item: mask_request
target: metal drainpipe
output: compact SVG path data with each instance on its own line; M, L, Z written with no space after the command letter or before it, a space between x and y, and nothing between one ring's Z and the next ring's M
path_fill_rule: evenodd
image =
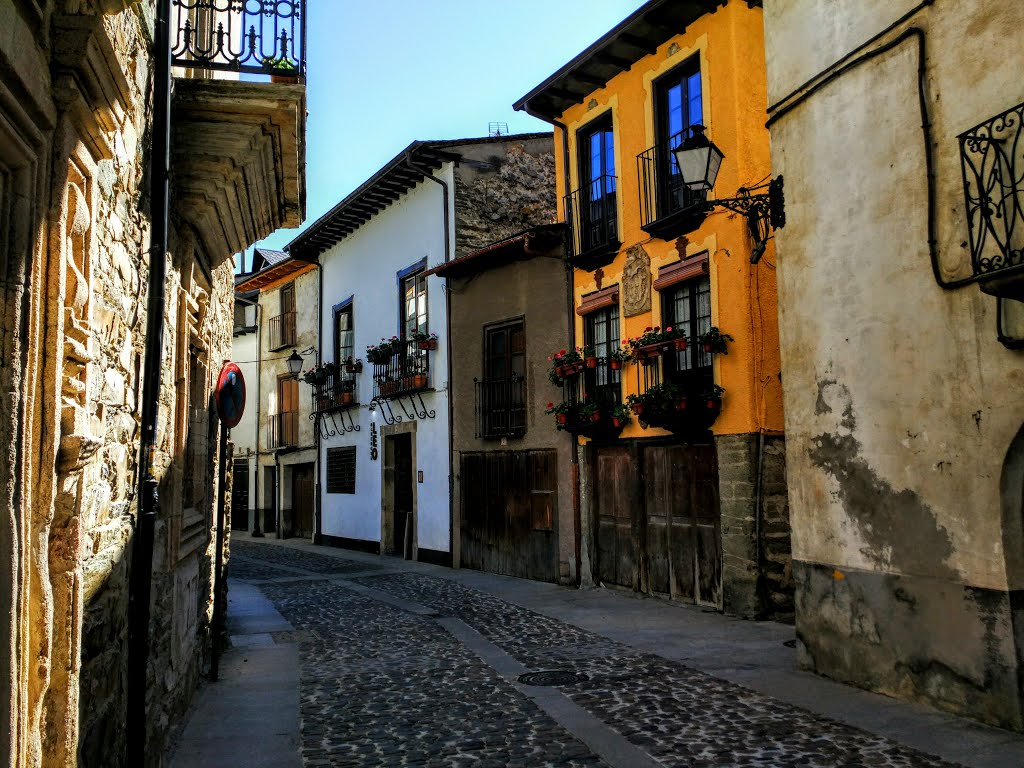
M148 287L147 322L143 374L141 438L139 461L139 502L129 577L129 598L126 709L126 764L134 766L146 766L147 689L152 572L155 524L159 503L155 466L163 355L166 266L168 243L169 215L170 107L172 87L171 70L170 0L157 0L154 34L153 105L153 132L150 199L151 240Z
M321 454L321 439L317 420L314 417L314 443L316 455L315 511L313 543L318 545L322 543L322 501L321 484L323 480ZM317 260L314 264L318 273L317 337L317 364L320 365L322 360L323 318L323 279L322 266ZM335 366L339 361L335 360Z
M578 588L582 583L582 531L579 463L579 447L577 439L573 436L570 442L571 448L572 497L575 534L576 584ZM562 145L564 180L564 193L568 195L570 183L570 156L568 147L569 139L568 127L558 120L540 115L531 109L527 104L522 109L528 114L559 129L562 134ZM566 266L567 327L570 344L574 343L575 333L573 268L567 256ZM570 243L573 236L569 233ZM570 250L567 244L566 251Z
M451 343L451 294L449 288L449 280L445 277L446 353L447 393L447 410L449 443L448 447L449 463L449 476L448 480L449 490L450 552L453 557L453 567L457 567L454 558L455 548L454 543L454 460L452 448L453 434L452 367L450 343ZM408 166L441 186L443 199L445 262L451 261L451 232L449 186L447 182L434 176L432 172L413 162L412 151L406 151L405 156Z

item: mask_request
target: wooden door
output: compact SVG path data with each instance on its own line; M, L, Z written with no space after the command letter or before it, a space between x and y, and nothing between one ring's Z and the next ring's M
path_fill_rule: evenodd
M594 485L596 489L597 550L598 576L601 583L636 589L640 586L639 575L640 551L637 530L639 518L636 501L639 476L629 446L614 446L596 449Z
M407 529L413 514L413 499L412 436L407 433L396 435L391 438L394 442L394 522L394 549L396 553L411 557L411 534L407 535Z
M280 415L279 438L279 444L287 446L298 446L298 413L299 383L297 378L290 375L279 377L277 390L278 404L278 411Z
M502 574L554 582L558 579L558 537L556 527L558 460L555 450L499 451L463 453L460 459L461 514L460 533L462 566Z
M689 602L718 607L721 601L721 554L716 453L712 445L674 445L670 446L648 446L643 449L643 466L645 505L645 558L648 590Z
M315 477L314 465L310 464L295 465L292 471L292 499L293 535L297 537L311 537L314 531Z

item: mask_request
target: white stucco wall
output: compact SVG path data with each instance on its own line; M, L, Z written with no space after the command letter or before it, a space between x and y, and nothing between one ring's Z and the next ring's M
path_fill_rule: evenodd
M426 257L428 267L442 262L445 255L441 185L425 180L320 257L324 279L323 344L325 361L333 358L333 307L352 295L356 356L365 362L366 346L399 333L399 289L396 274ZM423 402L435 417L415 420L413 477L423 471L423 483L415 483L417 547L443 552L450 552L448 399L446 317L446 299L441 278L429 277L428 282L428 327L439 338L438 349L430 353L430 391L423 394ZM322 442L321 466L326 467L326 449L350 444L357 447L355 495L326 493L326 478L321 478L322 530L324 535L379 542L381 538L381 508L385 439L383 433L378 436L379 457L375 462L370 459L371 418L375 418L378 432L388 431L380 412L371 416L368 406L373 394L372 366L367 363L358 379L356 397L362 406L348 411L361 431L330 438ZM452 166L448 164L435 174L453 185Z
M257 476L256 467L257 413L259 409L258 367L257 361L259 330L249 332L233 336L232 342L231 359L240 367L246 386L246 403L242 418L238 425L230 431L230 438L234 445L234 458L236 462L243 459L249 463L248 488L250 509L245 511L232 509L232 517L237 522L240 514L245 514L248 521L246 527L251 530L253 522L250 510L255 508L257 502L256 489ZM256 326L256 306L247 307L245 325Z
M994 589L1021 588L1021 573L1008 573L1004 550L1004 530L999 480L1008 448L1024 421L1024 354L1005 349L996 339L996 300L973 286L946 292L933 279L928 246L928 190L917 86L917 42L908 41L835 79L771 126L774 174L785 176L788 224L777 233L780 316L794 560L938 578ZM912 24L924 30L927 43L926 88L933 133L940 263L946 278L970 273L958 134L1024 100L1018 31L1024 27L1024 2L935 2L873 47L887 43ZM909 0L775 0L764 4L770 104L776 103L918 4Z

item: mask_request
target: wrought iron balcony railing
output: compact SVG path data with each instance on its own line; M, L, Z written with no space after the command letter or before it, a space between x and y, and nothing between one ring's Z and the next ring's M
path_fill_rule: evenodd
M474 380L475 390L476 438L519 437L526 433L526 402L525 379L519 375L510 378L494 380Z
M272 415L269 419L269 431L268 448L271 450L298 447L298 412L293 411Z
M313 384L314 408L315 413L322 413L337 409L353 407L358 404L356 400L356 377L354 373L341 371L325 373L323 380Z
M172 62L174 66L272 75L293 78L304 77L306 69L306 0L172 0Z
M428 350L418 348L416 342L408 342L384 361L373 363L374 399L392 399L427 389L429 385L429 354Z
M620 244L618 228L617 197L617 177L604 175L564 197L567 224L570 230L573 256L583 259L616 253Z
M295 346L296 342L296 313L294 311L283 313L270 319L269 324L269 329L270 349L274 350L290 346Z
M959 136L973 273L983 290L996 295L1019 300L1024 299L1024 102L964 133Z
M664 143L656 145L637 156L640 187L641 229L661 238L672 238L695 229L707 214L701 204L706 203L707 193L694 192L684 185L671 150L679 146L688 134L688 130L677 134Z

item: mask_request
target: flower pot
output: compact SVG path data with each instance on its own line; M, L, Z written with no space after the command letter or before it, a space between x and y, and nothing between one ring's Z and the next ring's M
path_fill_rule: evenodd
M413 380L412 383L413 388L418 389L424 389L427 385L427 376L424 374L417 374L412 377Z
M437 350L437 340L435 339L420 341L416 344L420 350Z
M352 392L346 391L341 394L341 404L346 405L352 404L354 400L354 396Z
M568 421L568 414L560 413L556 415L556 420L559 425L566 425Z
M622 426L622 425L621 421L619 417L613 417L612 419L612 423L615 428L618 428Z
M592 415L591 420L593 422L599 422L601 417L599 412L594 412Z
M620 370L622 366L622 362L619 360L612 360L610 363L610 368L613 370Z
M595 355L591 357L587 357L585 361L586 367L591 369L595 369L598 364L598 359Z
M688 344L686 337L681 337L674 340L673 344L676 351L686 351Z
M715 352L714 344L710 343L703 343L702 348L705 353L711 353Z
M721 398L716 397L712 397L707 399L706 405L709 410L719 410L721 407Z
M294 76L280 75L271 75L271 83L276 84L293 84L298 82L298 78Z
M660 356L668 344L656 343L657 344L646 345L638 349L638 360L640 352L644 354L644 358L650 358Z
M629 406L634 414L639 415L643 413L644 409L644 403L634 403Z
M687 398L684 397L680 399L675 403L675 411L681 411L686 410L688 403Z

